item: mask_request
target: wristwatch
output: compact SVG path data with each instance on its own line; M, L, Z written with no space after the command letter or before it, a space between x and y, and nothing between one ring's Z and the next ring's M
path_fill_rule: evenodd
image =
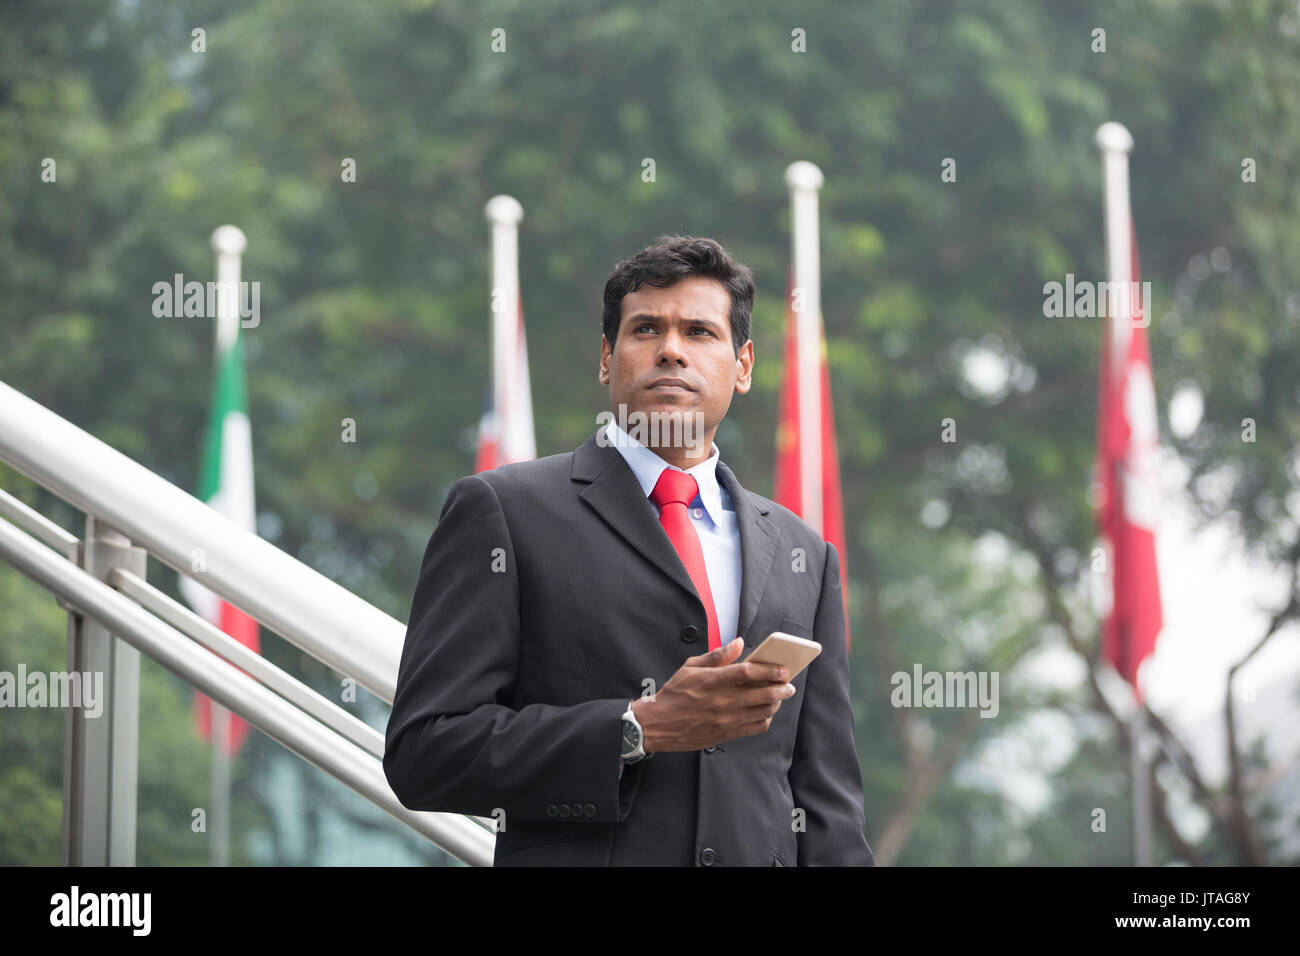
M644 749L644 734L632 707L634 701L630 701L627 709L622 716L622 740L623 744L621 756L625 763L635 763L651 755L647 754Z

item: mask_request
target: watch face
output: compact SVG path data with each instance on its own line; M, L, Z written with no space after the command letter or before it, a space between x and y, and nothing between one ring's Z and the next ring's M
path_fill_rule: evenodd
M635 750L639 746L641 738L640 732L636 725L626 720L622 723L623 733L624 752L630 752Z

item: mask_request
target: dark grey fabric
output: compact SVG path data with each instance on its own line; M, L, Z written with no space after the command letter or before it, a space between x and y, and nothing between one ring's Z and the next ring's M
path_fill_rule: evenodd
M616 447L599 445L595 433L576 450L461 478L452 486L424 555L414 595L386 741L384 769L396 795L407 808L501 817L495 865L875 865L864 834L863 790L854 737L837 552L791 511L742 488L724 462L717 475L735 503L744 557L739 624L748 652L776 629L821 642L823 653L793 681L797 692L780 707L768 731L694 752L660 752L619 772L621 717L630 700L665 684L687 657L708 651L704 607L646 495Z

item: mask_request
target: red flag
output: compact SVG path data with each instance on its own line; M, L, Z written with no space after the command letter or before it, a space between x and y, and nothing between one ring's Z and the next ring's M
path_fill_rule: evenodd
M1154 536L1159 499L1157 416L1146 327L1149 304L1142 298L1136 236L1130 215L1132 278L1128 315L1109 317L1103 332L1098 413L1099 528L1110 544L1113 602L1103 630L1103 655L1133 687L1139 703L1144 698L1137 677L1139 665L1153 652L1162 621ZM1124 351L1121 362L1114 359L1111 322L1126 322L1130 334L1115 337Z
M787 326L785 343L784 372L781 388L779 423L776 436L776 459L773 500L802 516L799 423L800 419L797 350L797 316L793 307L792 280L787 289ZM824 330L819 316L818 324L821 389L821 460L820 464L823 528L819 529L825 539L836 547L841 567L841 591L844 613L846 647L851 648L848 590L847 553L841 486Z

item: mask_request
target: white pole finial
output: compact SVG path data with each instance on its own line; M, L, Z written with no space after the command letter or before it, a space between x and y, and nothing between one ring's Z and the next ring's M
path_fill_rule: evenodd
M824 177L820 169L812 162L801 160L790 164L785 171L785 177L787 184L791 189L810 190L819 190L824 183Z
M1128 153L1133 149L1134 143L1132 136L1125 126L1117 122L1112 122L1103 123L1096 131L1096 143L1103 152L1117 152Z
M523 217L523 210L521 204L513 197L506 195L497 195L488 201L485 207L485 215L488 221L494 224L513 225L519 223Z
M245 251L247 244L246 236L238 227L231 225L224 225L215 229L211 236L211 248L218 254L240 255Z

